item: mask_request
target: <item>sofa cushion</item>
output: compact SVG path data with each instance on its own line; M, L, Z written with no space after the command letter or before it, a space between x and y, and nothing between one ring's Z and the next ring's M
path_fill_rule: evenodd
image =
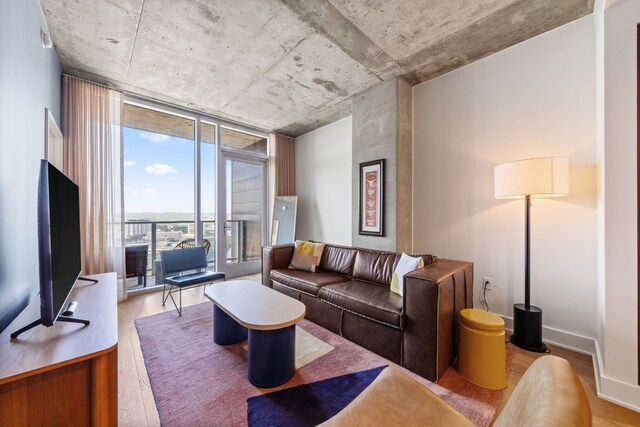
M296 240L294 252L289 268L308 271L315 272L320 262L325 245L324 243L318 243Z
M359 249L356 255L354 264L353 277L354 280L361 280L382 285L389 287L391 280L393 271L396 264L400 260L400 255L396 253Z
M322 270L333 272L347 276L351 276L353 272L354 261L356 256L357 250L352 248L338 246L326 245L322 255L320 266L321 271Z
M417 269L424 267L424 259L421 257L412 257L402 252L402 255L394 270L390 287L391 291L402 296L404 292L404 275Z
M318 296L322 300L360 316L368 318L393 327L403 329L403 316L402 312L403 304L403 300L401 296L391 292L389 288L360 281L353 280L324 286L319 289Z
M316 296L318 295L318 289L325 285L337 283L348 280L347 278L333 273L321 272L312 273L308 271L289 269L278 269L271 271L270 276L272 280L284 285L302 292Z

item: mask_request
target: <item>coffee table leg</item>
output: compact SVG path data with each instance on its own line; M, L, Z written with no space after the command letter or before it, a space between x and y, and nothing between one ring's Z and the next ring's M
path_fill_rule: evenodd
M255 387L268 388L275 387L283 384L293 377L295 370L295 325L281 329L273 330L249 330L248 355L248 379Z
M243 341L247 339L247 328L243 327L221 309L217 305L213 304L213 339L216 344L225 345L235 344Z

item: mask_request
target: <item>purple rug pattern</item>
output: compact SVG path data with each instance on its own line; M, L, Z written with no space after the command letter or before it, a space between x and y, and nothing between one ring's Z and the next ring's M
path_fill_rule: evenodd
M313 427L329 419L345 407L367 387L380 373L387 366L382 366L368 370L331 378L254 397L248 399L248 421L249 427Z
M465 381L451 368L446 371L439 384L435 384L307 320L303 320L296 325L334 349L298 369L291 380L284 385L271 389L261 389L250 384L247 379L247 353L243 347L244 343L221 347L213 342L213 327L212 304L208 302L184 308L180 318L173 310L139 319L135 321L146 368L162 426L248 426L248 399L299 386L389 365L405 372L458 409L480 426L489 426L501 401L502 393L479 388ZM508 368L511 360L508 353Z

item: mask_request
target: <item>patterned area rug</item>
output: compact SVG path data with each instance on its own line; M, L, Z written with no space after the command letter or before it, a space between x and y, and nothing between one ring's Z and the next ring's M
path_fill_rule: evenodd
M501 401L502 392L483 389L467 382L452 368L448 369L438 384L434 384L351 342L305 319L298 324L296 362L299 367L294 376L288 383L274 389L261 389L250 384L247 379L247 354L243 343L229 346L218 346L212 340L212 304L208 302L185 308L181 318L172 311L135 320L148 373L162 426L244 426L249 424L250 414L249 407L259 408L261 402L251 403L251 398L266 395L271 400L278 397L274 392L386 366L394 366L416 379L479 425L489 426ZM259 420L266 415L263 409L253 410L256 422L251 425L269 425ZM516 351L507 348L507 370L511 365Z
M332 346L310 334L300 327L296 326L296 331L295 368L300 369L309 363L335 349ZM246 353L248 351L248 345L246 344L242 346Z
M295 426L314 427L335 415L357 397L380 373L385 366L331 378L254 397L248 399L248 427L279 426Z

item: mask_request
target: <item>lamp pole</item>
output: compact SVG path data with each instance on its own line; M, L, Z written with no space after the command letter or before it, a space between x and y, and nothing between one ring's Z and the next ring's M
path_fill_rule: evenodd
M525 203L525 304L514 304L514 333L511 337L511 342L515 345L530 351L541 352L547 351L547 347L542 340L542 310L538 307L531 305L530 298L530 213L531 203L530 194L526 194L524 199Z
M526 194L525 197L525 265L525 309L530 311L530 195Z

